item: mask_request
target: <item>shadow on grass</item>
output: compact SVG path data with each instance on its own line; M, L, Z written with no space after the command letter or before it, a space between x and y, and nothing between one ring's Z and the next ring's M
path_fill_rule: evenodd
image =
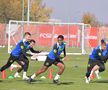
M61 82L58 84L54 84L57 85L70 85L75 83L73 82L68 81L66 82ZM55 83L51 83L49 84L53 84Z
M73 82L68 81L70 82L66 81L68 82L60 82L59 84L55 84L51 82L52 83L47 83L43 81L44 82L40 82L43 80L36 80L31 83L32 84L44 84L57 85L71 85L75 83Z
M108 83L108 80L101 80L99 81L94 81L91 83Z
M0 80L0 82L3 82L3 80Z
M34 80L31 82L41 82L43 80ZM19 81L23 81L27 82L27 80L16 80Z
M74 84L74 82L61 82L60 85L69 85Z

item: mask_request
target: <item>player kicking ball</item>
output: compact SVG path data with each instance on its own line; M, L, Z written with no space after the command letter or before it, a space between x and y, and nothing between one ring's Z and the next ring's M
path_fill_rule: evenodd
M107 59L108 55L108 50L106 48L106 42L103 40L101 40L101 45L96 47L95 49L94 47L94 49L89 57L88 66L87 67L87 71L85 79L86 79L86 83L89 83L91 79L91 75L96 71L99 70L99 72L103 72L105 69L104 61Z
M53 80L53 83L59 84L59 79L60 77L63 73L65 69L65 65L64 65L63 61L60 60L60 56L63 51L64 53L64 59L66 59L66 53L64 40L64 36L63 35L59 35L57 38L57 43L55 44L54 45L51 52L48 54L43 66L35 73L29 78L28 83L31 83L35 77L37 77L41 74L45 72L52 64L56 65L59 69L58 74L57 73Z

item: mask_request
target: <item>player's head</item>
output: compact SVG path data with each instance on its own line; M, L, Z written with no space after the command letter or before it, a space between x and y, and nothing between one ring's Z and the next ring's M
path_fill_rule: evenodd
M62 44L64 40L64 36L63 35L59 35L57 38L59 44Z
M101 42L101 46L102 50L105 50L106 48L106 44L105 40L102 39Z
M35 40L31 39L30 41L30 45L29 43L30 47L33 47L35 44L36 43Z
M30 40L31 34L32 33L26 32L24 34L24 38L26 41Z

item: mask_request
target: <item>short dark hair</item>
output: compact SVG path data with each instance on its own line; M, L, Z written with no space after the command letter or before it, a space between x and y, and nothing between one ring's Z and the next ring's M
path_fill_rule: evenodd
M36 43L36 41L32 39L30 41L31 44L32 42Z
M62 38L60 39L64 40L64 36L63 35L59 35L57 38L57 39Z
M30 35L31 37L31 33L30 32L26 32L25 31L24 36L26 35Z
M103 38L101 41L101 44L106 44L105 40Z

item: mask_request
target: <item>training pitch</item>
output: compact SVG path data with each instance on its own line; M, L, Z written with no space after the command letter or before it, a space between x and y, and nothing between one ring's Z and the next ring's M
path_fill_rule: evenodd
M108 63L106 63L106 70L102 73L101 74L102 79L98 80L95 78L90 84L86 84L85 81L84 77L85 77L86 68L88 60L88 55L77 56L73 55L75 56L68 56L68 60L64 62L66 67L64 74L62 75L60 79L61 83L60 85L53 84L52 79L48 79L47 77L49 72L50 71L48 71L37 78L36 79L32 84L28 84L27 82L22 80L22 78L20 78L8 79L8 78L3 80L0 74L0 90L98 90L96 89L101 90L106 90L108 87ZM27 73L29 77L31 75L40 68L43 64L43 62L33 61L30 60L30 63L28 73ZM9 54L7 54L7 48L0 48L0 67L5 64L9 56ZM7 77L11 75L15 75L14 74L16 70L15 68L13 71L10 71L8 68L6 71L6 75ZM58 68L57 68L54 66L52 66L52 70L53 71L52 73L54 77L57 72ZM46 79L43 79L39 77L44 76L46 77ZM22 73L21 74L22 76Z

